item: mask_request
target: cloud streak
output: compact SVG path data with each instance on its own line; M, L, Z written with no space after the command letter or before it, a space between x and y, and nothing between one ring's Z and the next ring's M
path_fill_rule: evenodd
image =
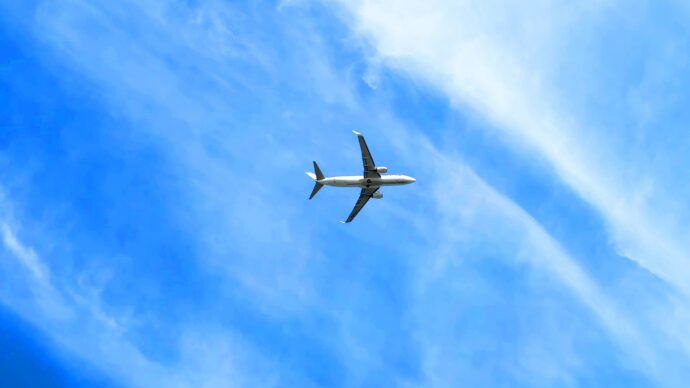
M146 207L162 206L165 216L126 207L124 230L107 229L120 218L99 210L109 202L93 205L103 222L78 224L71 238L98 246L71 251L73 267L57 266L68 258L36 253L30 243L51 235L23 237L7 223L0 224L4 245L35 279L55 279L54 299L69 312L65 316L39 315L41 327L68 348L131 385L210 386L235 385L361 385L450 384L462 380L489 384L495 372L510 385L549 382L575 385L590 361L576 343L613 348L603 358L621 370L630 363L662 382L676 382L675 367L658 364L676 348L653 345L653 339L669 339L657 326L650 327L587 271L582 259L568 252L536 218L483 180L463 162L440 151L422 131L408 130L384 95L391 92L385 65L445 92L458 108L468 105L514 142L538 151L558 175L606 216L615 234L628 223L638 225L617 237L620 249L655 249L661 238L646 229L647 215L634 213L646 195L621 193L616 167L595 168L610 152L594 132L581 131L550 86L561 51L560 38L589 17L599 17L614 3L592 2L566 8L545 1L528 6L437 2L433 4L348 2L356 30L371 42L369 62L358 52L339 53L350 48L328 13L326 22L314 20L330 11L311 3L282 2L278 7L236 5L213 1L184 5L155 2L101 3L70 1L59 3L39 2L27 29L49 50L47 56L90 84L103 115L118 117L118 137L103 137L134 159L141 143L157 151L143 179L121 179L106 167L102 178L118 199L122 187L145 192ZM400 200L369 205L366 216L348 230L327 221L339 209L349 209L353 198L327 190L321 202L306 203L309 181L294 183L313 155L330 159L329 171L351 170L357 150L348 130L359 125L382 129L366 133L377 144L377 160L407 160L409 169L420 159L430 162L425 183L391 195ZM672 271L677 261L641 260L649 270L678 286L688 274ZM175 224L181 233L155 234L165 224ZM634 236L641 246L622 243L624 236ZM128 248L145 239L141 252ZM609 336L629 354L607 343ZM603 330L607 340L592 340ZM669 337L681 333L671 324ZM107 246L110 232L118 243ZM29 317L33 305L19 311ZM169 252L187 246L182 255ZM162 182L166 190L151 190ZM398 21L415 20L412 27Z
M437 1L423 4L378 1L374 2L348 2L344 7L350 12L355 30L371 42L375 59L441 90L459 106L469 106L517 143L536 151L561 178L605 217L619 252L684 292L688 291L690 272L684 264L690 254L677 230L677 222L664 215L665 205L672 206L674 199L656 190L638 188L637 184L649 177L636 175L624 166L634 162L621 153L618 142L600 131L582 126L563 102L567 95L554 89L560 85L557 70L568 57L565 52L583 29L601 29L600 20L610 14L615 2L590 1L576 5L541 2L529 4L489 2L482 3ZM413 25L403 27L398 20L414 20Z
M5 246L22 265L35 277L36 281L42 284L46 284L49 282L48 273L32 248L24 246L20 241L18 241L14 233L7 223L3 221L0 224L2 231L3 242Z
M682 294L687 294L690 276L686 263L690 254L683 236L684 223L667 215L669 207L687 215L687 210L674 195L683 193L665 180L663 171L651 171L639 162L641 155L629 152L630 134L603 131L596 117L576 118L580 110L568 99L568 86L578 97L574 82L562 80L559 70L571 68L567 61L587 64L592 50L568 52L597 33L581 31L603 31L602 21L614 13L618 3L594 1L573 5L556 2L519 3L435 1L428 3L375 1L341 2L345 17L375 62L443 92L457 108L472 110L491 125L492 135L518 148L536 152L545 165L603 216L617 252L629 258ZM639 368L668 383L679 384L678 372L685 361L661 373L661 358L656 352L677 351L652 347L644 338L650 336L681 339L682 331L667 331L666 324L635 323L637 313L618 311L609 299L541 227L526 212L510 206L499 206L513 216L527 229L524 239L541 248L537 265L556 275L596 314L612 336L641 356L637 363ZM653 293L651 284L649 298L656 298L662 309L684 315L688 310L687 295L677 304L666 294ZM447 209L460 208L459 212L476 210L454 196L452 203L446 203ZM620 291L608 286L606 290L616 296ZM594 76L581 78L596 82Z
M432 385L447 385L462 381L470 383L490 383L478 376L477 371L463 369L460 363L446 363L441 360L450 357L465 358L457 351L468 345L448 340L453 336L447 332L462 319L452 309L442 314L435 299L442 296L451 307L454 299L491 297L482 286L460 291L452 286L457 282L476 283L481 274L464 272L473 271L470 257L482 252L493 252L510 266L528 265L531 271L541 274L535 284L528 286L536 293L552 293L553 282L566 289L577 302L591 311L597 323L608 335L625 348L628 360L651 378L670 384L677 384L681 379L664 365L664 355L668 350L650 343L647 336L660 334L659 328L642 327L633 312L625 308L580 266L577 259L567 252L533 217L508 198L499 193L473 172L463 161L439 152L425 136L420 134L413 135L407 130L389 123L391 135L401 139L399 149L403 158L420 158L433 166L432 171L436 171L431 190L436 211L435 224L422 226L421 230L431 228L430 239L436 242L434 251L426 257L428 262L416 270L420 272L416 311L424 325L421 333L427 378ZM540 360L530 364L529 346L536 346L536 354L554 345L543 342L547 332L540 332L539 325L547 325L544 318L528 323L530 327L523 336L526 346L496 357L506 357L509 365L503 372L514 377L513 383L536 385L563 384L576 385L582 366L577 360L579 356L576 352L568 353L566 344L548 359L537 356ZM531 307L524 301L518 308L539 310L534 314L559 314L542 307ZM575 331L566 335L562 332L550 340L559 342L570 336L576 338L583 335ZM438 337L438 329L446 334ZM530 338L539 338L529 345ZM521 365L516 359L526 360Z

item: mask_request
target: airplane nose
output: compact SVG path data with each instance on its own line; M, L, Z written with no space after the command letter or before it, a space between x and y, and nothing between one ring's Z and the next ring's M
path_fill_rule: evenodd
M409 182L412 183L416 182L416 179L411 177L409 177Z

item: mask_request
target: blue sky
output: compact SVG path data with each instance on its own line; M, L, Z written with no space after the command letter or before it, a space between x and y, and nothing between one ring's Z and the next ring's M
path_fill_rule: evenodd
M237 386L366 386L683 387L690 377L690 284L688 132L690 93L690 7L679 1L425 1L108 1L0 1L0 345L0 377L7 386ZM355 174L361 169L354 129L364 133L377 163L418 179L414 185L384 190L384 200L371 201L352 224L341 225L356 200L356 190L324 188L312 202L307 200L312 184L304 174L316 159L326 175Z

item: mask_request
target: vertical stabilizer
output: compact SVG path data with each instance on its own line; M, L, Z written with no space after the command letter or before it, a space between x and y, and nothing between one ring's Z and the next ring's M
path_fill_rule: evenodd
M317 179L315 180L321 180L326 178L315 161L313 161L314 169Z

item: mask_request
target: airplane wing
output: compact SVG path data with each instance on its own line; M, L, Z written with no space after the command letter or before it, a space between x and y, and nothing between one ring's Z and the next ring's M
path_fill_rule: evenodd
M364 138L362 134L356 131L352 131L357 135L361 151L364 170L363 174L364 178L380 178L380 174L375 170L375 164Z
M363 188L357 201L352 211L348 217L343 223L348 223L352 221L365 205L372 196L379 188L377 186L372 188Z

